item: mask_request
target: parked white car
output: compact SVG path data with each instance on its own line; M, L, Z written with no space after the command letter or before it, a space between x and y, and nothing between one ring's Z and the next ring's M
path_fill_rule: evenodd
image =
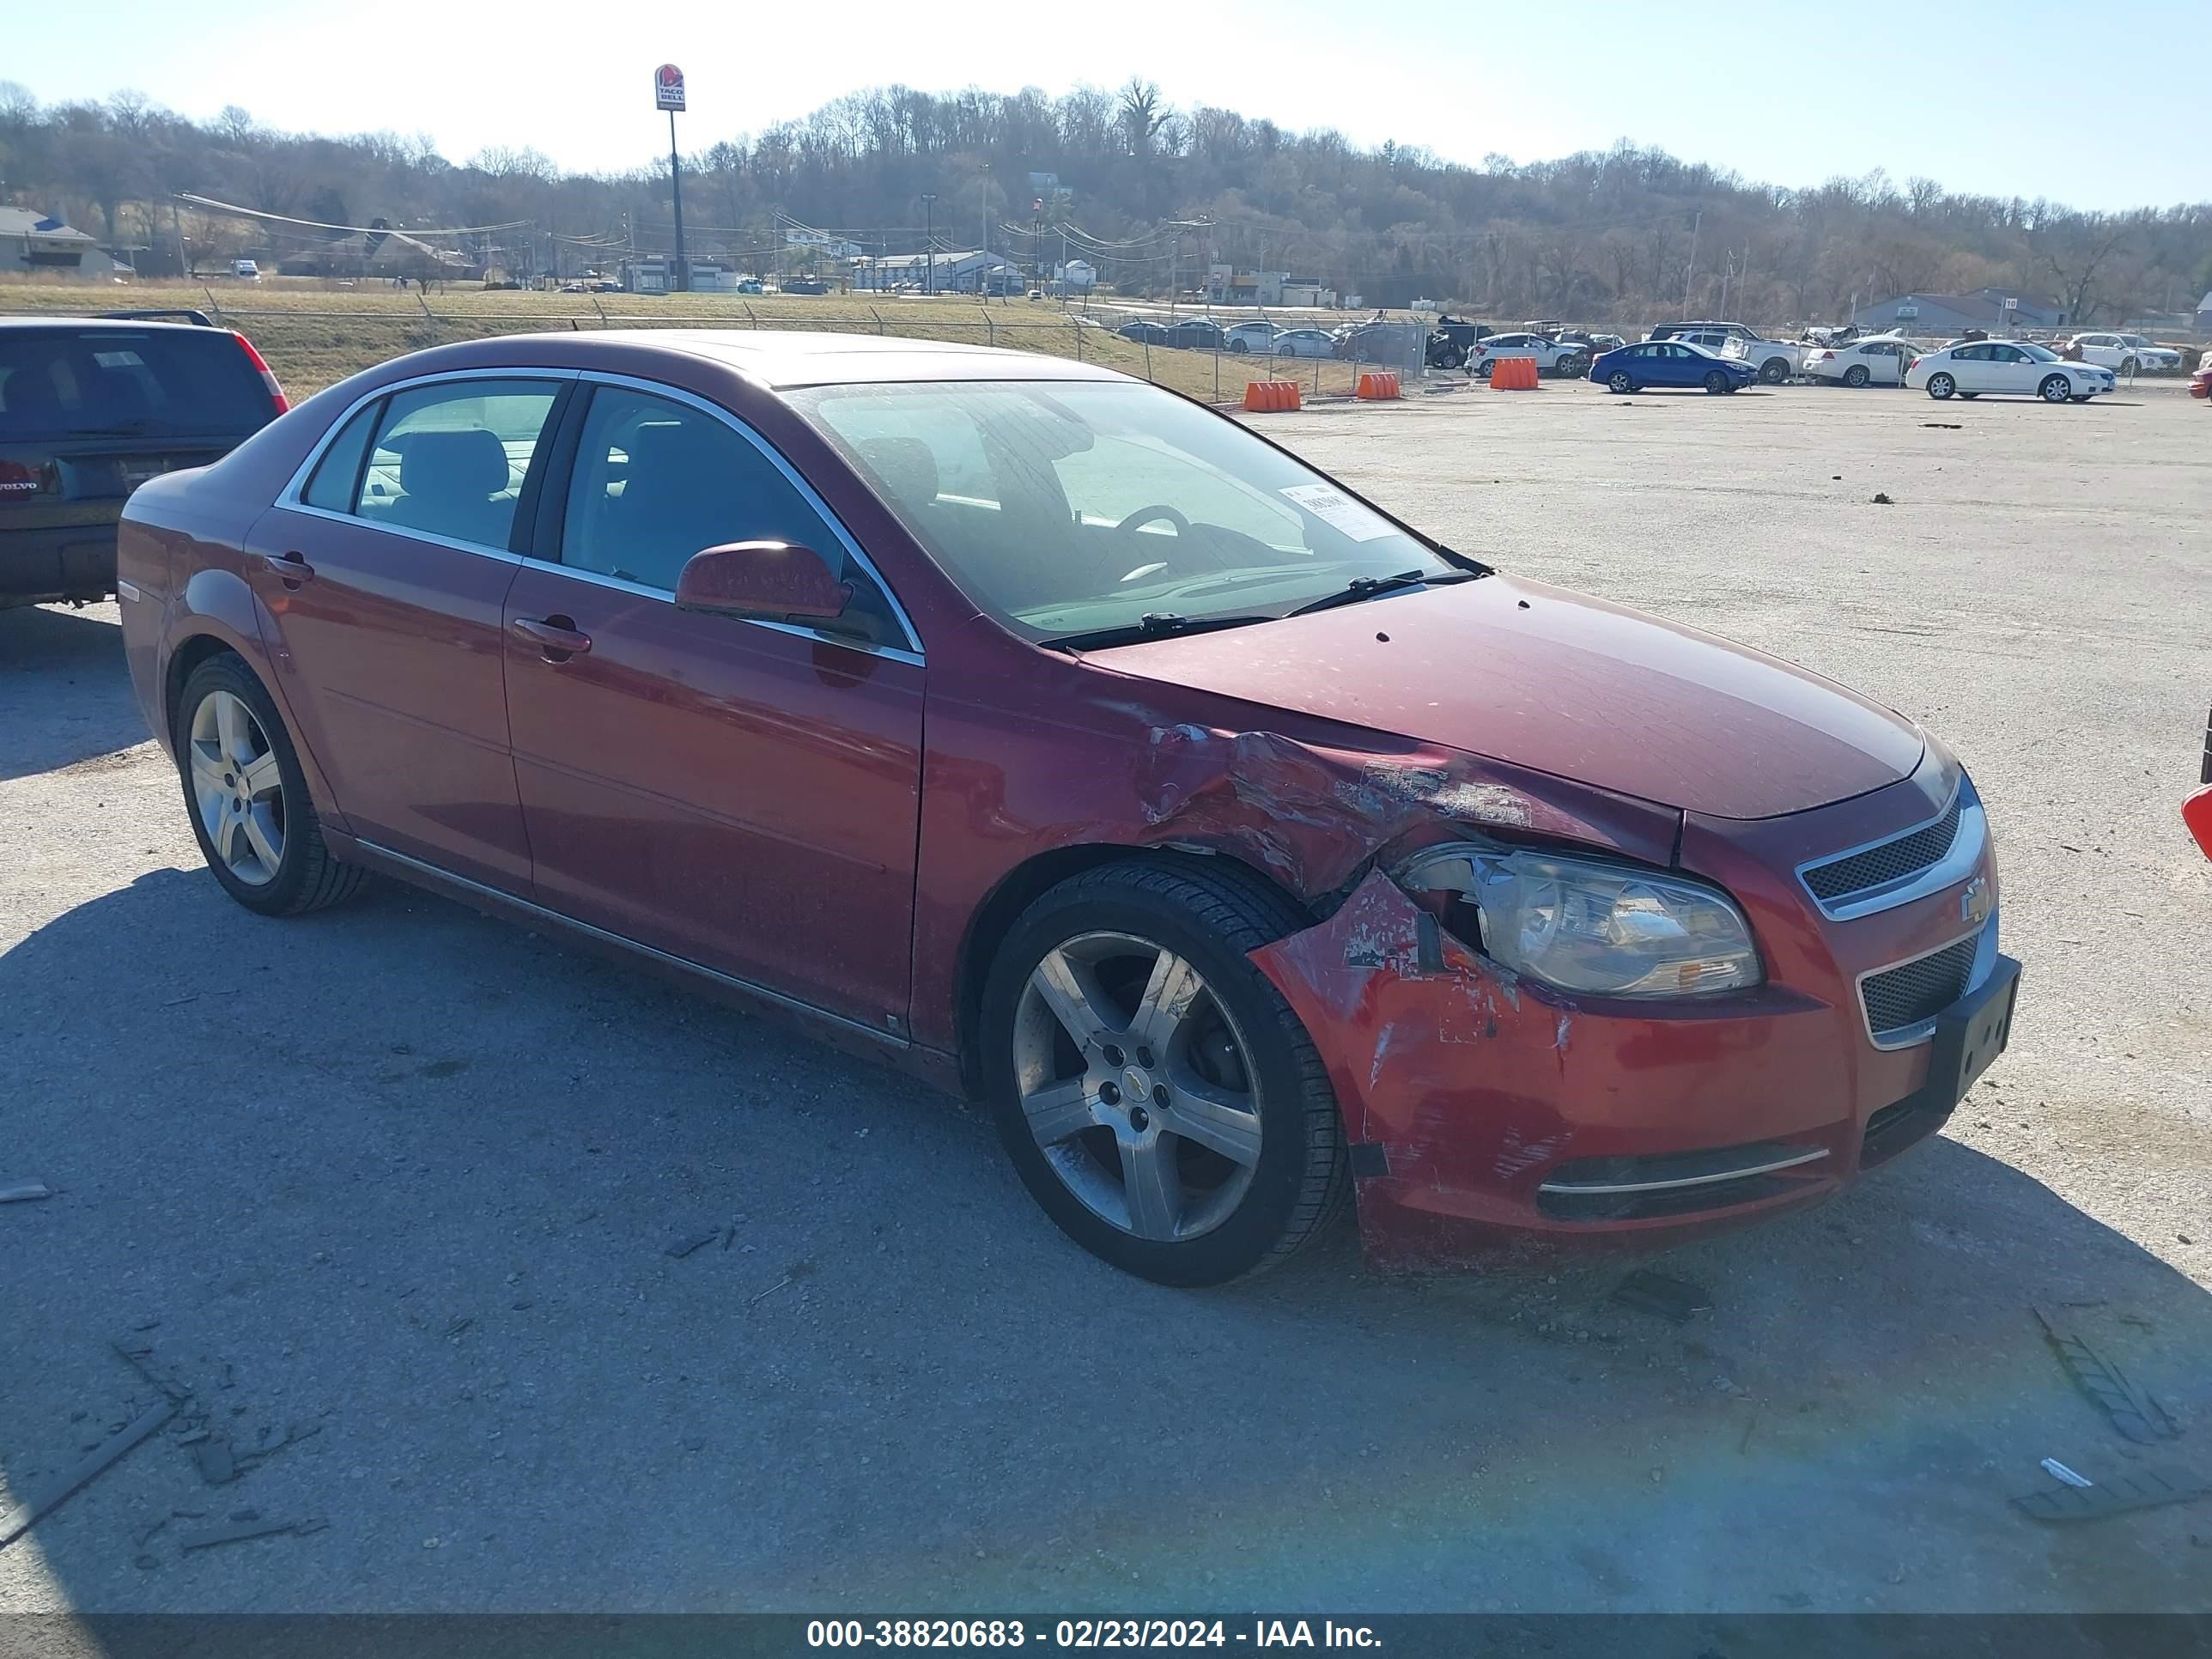
M1588 348L1581 343L1565 343L1540 334L1523 331L1487 335L1469 349L1465 366L1468 374L1487 380L1498 360L1504 357L1534 358L1540 374L1569 374L1577 376L1586 374L1592 356Z
M1328 331L1308 328L1285 331L1273 337L1271 349L1276 356L1298 357L1330 357L1334 355L1335 339Z
M2116 370L2122 375L2142 373L2166 373L2179 370L2182 355L2177 350L2159 346L2142 335L2112 332L2076 333L2069 343L2079 349L2081 361Z
M1940 400L1956 395L1970 398L1986 393L2039 397L2049 403L2065 401L2086 402L2093 396L2112 392L2117 382L2113 370L2084 362L2068 362L2045 347L2027 342L1989 340L1956 343L1920 356L1906 370L1906 385Z
M1905 374L1920 349L1899 337L1879 335L1829 348L1806 347L1801 372L1809 380L1854 387L1874 386L1896 386L1904 384Z
M1253 320L1236 324L1224 330L1224 348L1231 353L1266 353L1278 336L1285 331L1278 325L1264 320Z

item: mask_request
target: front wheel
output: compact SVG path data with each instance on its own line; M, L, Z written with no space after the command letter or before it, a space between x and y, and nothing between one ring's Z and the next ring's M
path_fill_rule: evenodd
M1708 373L1704 380L1704 388L1708 395L1720 395L1730 390L1729 376L1719 370L1715 370Z
M366 878L366 871L337 861L326 848L294 746L269 693L240 659L226 652L203 662L186 679L176 711L175 749L185 799L203 854L222 887L238 902L264 915L291 915L324 908L352 896Z
M1954 379L1947 373L1937 373L1930 375L1926 384L1926 389L1930 398L1940 401L1948 399L1957 390Z
M1610 391L1617 394L1629 394L1636 389L1630 374L1624 370L1615 370L1609 375L1607 383Z
M1308 1243L1340 1211L1349 1194L1349 1159L1325 1067L1307 1031L1249 955L1304 925L1305 916L1255 876L1135 860L1107 866L1066 880L1030 905L997 952L983 999L979 1041L1000 1138L1032 1196L1068 1237L1114 1266L1158 1282L1182 1286L1215 1285L1276 1264Z
M2124 378L2134 379L2138 373L2140 365L2138 360L2133 357L2128 357L2124 359L2119 366L2119 373Z
M1783 384L1790 378L1790 367L1787 360L1776 356L1766 361L1762 366L1759 377L1763 383L1771 386Z
M2070 380L2063 374L2053 374L2045 377L2039 388L2039 395L2047 403L2054 404L2069 400L2073 394Z

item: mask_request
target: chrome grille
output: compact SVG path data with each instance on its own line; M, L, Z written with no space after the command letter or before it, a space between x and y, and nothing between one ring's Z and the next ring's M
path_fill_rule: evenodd
M1939 861L1948 853L1958 833L1964 792L1955 796L1943 816L1930 824L1879 845L1803 870L1802 878L1810 893L1826 904L1910 877Z
M1930 1019L1965 995L1980 939L1973 934L1932 954L1867 976L1861 981L1861 994L1869 1030L1877 1040Z

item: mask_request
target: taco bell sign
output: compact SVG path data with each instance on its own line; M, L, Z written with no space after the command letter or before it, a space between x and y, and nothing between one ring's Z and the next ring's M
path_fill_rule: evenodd
M654 71L655 106L659 111L681 112L685 109L684 77L681 69L672 64L664 64Z

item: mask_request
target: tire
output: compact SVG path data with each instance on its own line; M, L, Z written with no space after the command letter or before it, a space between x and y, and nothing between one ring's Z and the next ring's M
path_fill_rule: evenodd
M2132 379L2138 374L2140 368L2139 359L2130 356L2124 359L2118 372L2124 377Z
M1159 860L1107 865L1061 883L1030 904L999 950L983 994L980 1034L988 1096L1003 1144L1033 1198L1068 1237L1115 1267L1161 1284L1188 1287L1217 1285L1273 1267L1304 1246L1341 1212L1350 1196L1349 1160L1335 1098L1311 1036L1248 955L1309 923L1282 896L1237 870ZM1147 1048L1144 991L1165 961L1197 976L1171 1023L1162 1014L1150 1028L1176 1047ZM1185 1116L1178 1102L1212 1093L1209 1117ZM1146 1170L1164 1177L1144 1200L1132 1182ZM1079 1044L1061 1007L1075 1007L1090 1038ZM1194 1139L1182 1125L1202 1123L1222 1141ZM1049 1091L1053 1109L1033 1118L1030 1107Z
M1930 375L1926 384L1926 389L1930 398L1939 401L1948 399L1957 391L1954 378L1947 373L1938 372Z
M202 852L218 883L239 903L262 915L295 916L335 905L352 897L366 882L368 871L335 860L325 843L296 751L273 701L243 659L227 651L204 662L187 678L175 710L174 745L185 806Z
M1474 372L1479 378L1486 380L1490 379L1494 369L1496 360L1486 357L1476 366Z
M2054 404L2069 400L2073 395L2070 380L2064 374L2052 374L2045 377L2038 388L2039 395L2047 403Z
M1617 394L1632 394L1636 389L1632 378L1626 370L1615 370L1609 376L1607 383L1609 390Z
M1766 360L1761 366L1759 378L1762 383L1771 386L1783 384L1790 378L1790 366L1786 359L1778 356Z
M1246 342L1240 338L1229 341L1227 349L1231 354L1243 355L1249 352L1249 348Z
M1464 349L1455 343L1448 342L1437 349L1431 359L1431 365L1440 369L1452 369L1462 367L1467 360Z
M1704 380L1704 388L1708 395L1721 395L1731 389L1731 379L1722 371L1717 369L1708 373Z
M1855 364L1847 369L1843 378L1843 384L1856 390L1863 388L1869 383L1870 374L1867 367L1863 364Z

